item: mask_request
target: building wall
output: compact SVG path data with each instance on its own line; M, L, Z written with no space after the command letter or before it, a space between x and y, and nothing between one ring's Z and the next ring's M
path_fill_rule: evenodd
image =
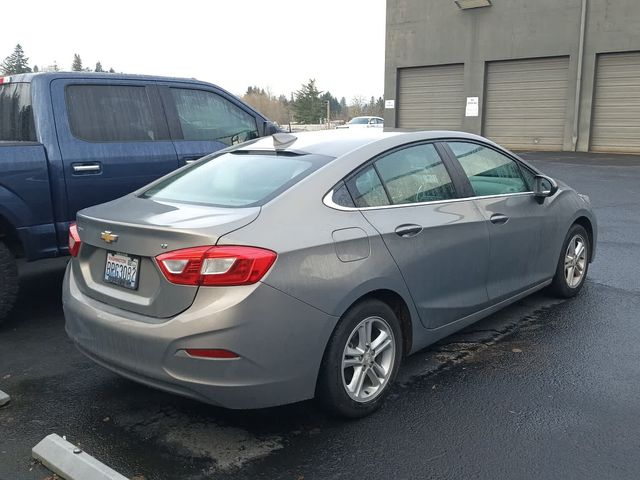
M460 10L452 0L387 0L386 56L385 61L385 100L397 99L397 69L405 67L441 65L464 62L464 85L465 97L479 97L480 116L463 118L462 129L469 132L481 134L484 102L485 74L486 62L501 60L569 56L569 78L563 150L573 150L572 131L574 118L582 0L492 0L492 6L467 10ZM609 52L640 51L640 0L587 0L587 11L580 100L577 151L589 150L589 138L597 54ZM396 109L385 109L385 127L396 127Z

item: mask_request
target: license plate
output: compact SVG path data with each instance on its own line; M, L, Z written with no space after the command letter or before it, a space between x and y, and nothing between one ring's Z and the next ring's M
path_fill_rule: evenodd
M139 266L140 258L121 253L111 252L107 252L104 279L106 282L118 285L122 287L134 290L138 287Z

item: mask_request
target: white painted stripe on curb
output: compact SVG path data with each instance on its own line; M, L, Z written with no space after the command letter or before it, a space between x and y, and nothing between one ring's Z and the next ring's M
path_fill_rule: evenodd
M0 407L4 406L6 404L10 401L11 397L7 394L4 392L0 390Z
M67 480L127 480L127 478L105 465L56 434L50 434L37 444L32 450L32 456L52 471Z

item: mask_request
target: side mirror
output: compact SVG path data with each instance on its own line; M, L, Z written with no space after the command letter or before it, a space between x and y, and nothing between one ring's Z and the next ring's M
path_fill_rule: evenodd
M276 133L282 132L283 131L279 128L273 123L269 121L265 121L264 124L264 134L265 136L272 135Z
M534 182L534 195L540 204L543 202L545 198L553 196L558 190L558 186L555 180L547 176L543 175L536 175Z

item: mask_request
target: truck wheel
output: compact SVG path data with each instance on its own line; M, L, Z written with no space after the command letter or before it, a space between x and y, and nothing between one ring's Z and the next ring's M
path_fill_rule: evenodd
M18 274L15 259L10 251L3 242L0 242L0 320L4 319L11 310L17 297L19 284L18 283Z

